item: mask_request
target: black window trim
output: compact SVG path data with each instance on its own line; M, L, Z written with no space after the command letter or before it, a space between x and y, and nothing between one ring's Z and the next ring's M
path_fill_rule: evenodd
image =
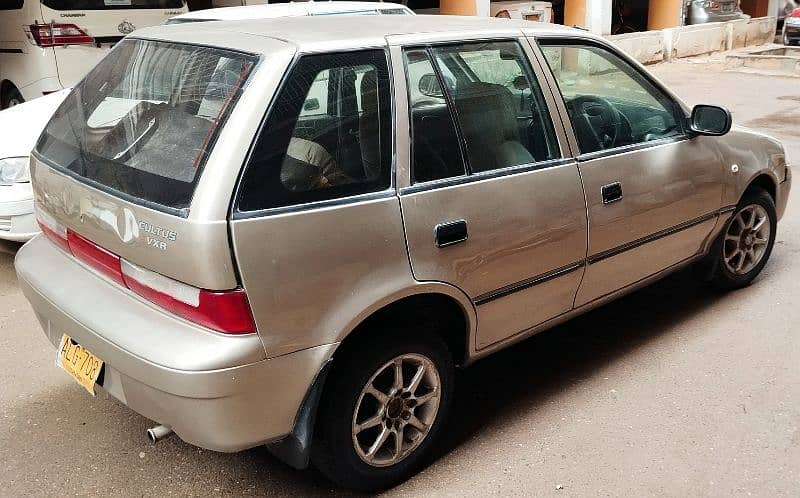
M263 114L256 132L252 138L246 155L238 174L228 210L229 221L260 218L281 214L318 209L355 203L396 196L396 183L397 143L395 90L393 68L390 51L388 45L367 45L334 50L318 50L298 51L287 66L275 91L271 96L269 104ZM239 202L244 176L251 162L258 141L279 96L285 87L291 74L303 57L330 54L339 54L370 51L371 50L380 51L384 53L389 79L391 144L390 184L385 190L349 195L335 198L248 211L239 210Z
M440 84L453 120L466 174L457 176L418 182L414 180L413 139L411 117L411 102L408 98L409 136L410 153L409 158L409 175L410 185L400 189L400 194L408 194L479 181L494 178L524 173L537 170L556 167L575 162L574 158L566 157L559 143L556 128L556 121L553 117L553 110L546 100L543 83L536 73L534 62L530 59L522 41L527 36L523 33L518 37L511 37L507 36L458 40L447 40L423 43L417 43L401 46L401 50L404 56L403 67L406 68L405 53L411 50L425 50ZM431 48L441 46L454 46L467 44L490 43L496 42L512 42L517 44L523 55L528 60L530 75L539 86L544 99L556 143L557 152L560 157L552 159L517 165L480 172L473 173L470 166L462 131L457 118L457 112L451 98L450 93L443 81L443 77L438 62L432 55ZM406 82L408 87L408 70L405 74Z
M666 87L635 65L629 63L629 58L613 46L592 38L576 36L566 38L560 35L538 35L529 37L543 54L542 47L555 46L588 46L597 48L611 53L625 63L634 71L670 101L675 112L675 117L681 127L681 133L670 137L666 137L648 142L618 146L614 148L582 153L568 113L562 116L562 121L569 125L567 131L574 139L574 143L578 150L575 159L579 162L583 162L622 154L689 140L694 137L686 130L686 110ZM566 102L558 81L545 57L544 71L549 71L556 86L557 91L555 97L561 99L566 109Z
M534 171L543 170L576 163L576 159L571 157L566 157L532 163L510 166L476 173L469 175L463 175L441 179L419 182L400 189L400 194L404 195L453 186L460 185L502 177L522 174Z

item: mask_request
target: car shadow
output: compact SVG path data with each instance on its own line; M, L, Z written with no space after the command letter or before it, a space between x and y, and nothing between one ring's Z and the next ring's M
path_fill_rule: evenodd
M12 260L17 251L22 245L21 243L12 242L3 240L0 240L0 258L4 258L10 256Z
M440 450L440 457L453 450L480 431L497 423L508 414L535 409L565 390L590 377L610 363L621 361L630 353L674 329L673 325L702 312L721 296L718 291L694 278L690 270L682 270L658 282L523 341L476 363L459 373L452 413L459 413L458 417L452 417L446 431L445 441Z
M444 439L435 457L441 459L477 434L498 426L508 414L534 410L564 390L593 375L610 363L622 361L628 354L674 329L673 325L703 311L719 298L718 294L694 280L689 271L681 271L655 284L497 353L458 373L453 416L444 431ZM304 496L342 494L316 470L297 471L283 464L262 447L235 454L223 454L199 449L171 436L153 447L147 443L144 432L152 423L111 399L89 398L65 379L62 384L51 386L11 410L27 418L37 413L39 430L30 432L29 437L40 438L47 432L48 444L58 447L72 443L75 451L96 455L98 465L109 472L108 480L97 482L97 491L123 485L129 492L158 481L160 493L193 494L202 490L219 489L222 493L243 494L298 494ZM53 476L53 466L43 462L40 467L49 471L41 479L58 479L70 476ZM75 428L60 435L56 429L64 426ZM141 472L130 471L130 465L141 468ZM68 467L58 466L65 473L73 472ZM0 441L7 439L0 430Z

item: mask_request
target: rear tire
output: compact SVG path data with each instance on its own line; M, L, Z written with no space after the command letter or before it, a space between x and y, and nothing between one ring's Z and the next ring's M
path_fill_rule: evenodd
M25 101L21 94L12 84L3 89L2 94L2 99L0 102L0 109L6 109L25 102Z
M711 255L715 262L714 274L711 280L714 285L723 290L732 290L747 286L755 279L765 266L771 254L776 234L777 224L777 216L774 201L767 192L759 188L753 188L745 193L720 236L713 246Z
M395 329L379 337L362 340L335 357L329 382L324 391L316 426L311 456L313 464L327 477L343 487L369 492L386 489L403 481L418 471L428 460L449 410L453 393L454 369L452 357L441 338L433 333L423 333L404 327ZM396 366L399 360L401 372L398 382Z

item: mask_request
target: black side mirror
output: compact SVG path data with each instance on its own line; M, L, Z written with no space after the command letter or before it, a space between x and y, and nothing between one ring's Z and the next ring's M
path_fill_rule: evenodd
M730 131L732 124L732 117L730 112L726 109L718 106L706 105L698 105L693 108L690 120L690 128L692 132L699 135L716 136L721 136L726 134Z
M315 111L320 109L320 104L318 99L316 98L309 98L304 102L303 107L303 111Z

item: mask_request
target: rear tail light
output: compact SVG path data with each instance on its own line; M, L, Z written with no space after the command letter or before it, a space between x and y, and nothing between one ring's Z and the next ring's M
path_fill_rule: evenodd
M227 334L248 334L256 331L255 323L246 293L242 288L219 292L197 288L135 265L125 260L65 227L47 213L37 208L37 219L44 235L56 245L112 280L158 306L193 323Z
M68 243L66 227L59 223L51 216L47 213L41 210L37 206L35 210L37 222L41 229L43 234L56 245L67 252L71 252Z
M74 256L121 285L125 285L121 268L121 258L118 256L102 248L85 238L77 234L70 230L67 230L67 239L69 250Z
M501 10L494 16L497 18L502 18L509 19L512 17L511 16L508 10Z
M29 26L31 34L37 46L45 48L49 47L69 45L93 45L96 41L84 31L74 24L52 24L35 24Z
M246 292L241 289L219 292L200 289L187 285L154 272L139 267L123 260L122 271L125 284L129 289L155 304L194 323L228 334L243 334L255 332L255 325Z

